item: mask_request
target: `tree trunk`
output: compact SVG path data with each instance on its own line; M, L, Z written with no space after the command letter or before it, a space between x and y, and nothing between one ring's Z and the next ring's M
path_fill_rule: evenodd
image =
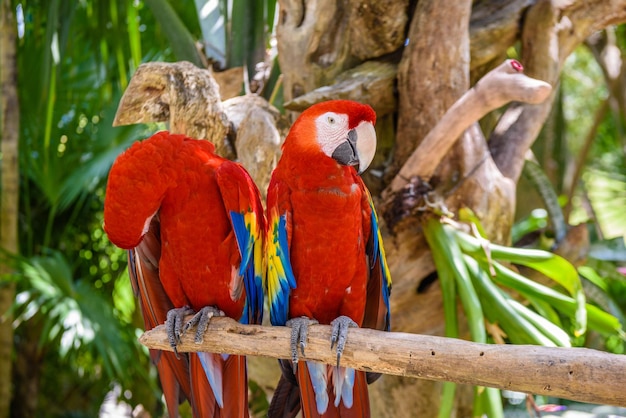
M395 0L384 2L373 0L310 0L304 1L280 0L280 15L277 27L278 55L284 79L284 98L286 102L322 86L333 84L338 75L362 62L391 53L403 45L407 16L408 0Z
M18 190L19 186L18 165L19 111L17 91L16 56L16 34L17 30L15 18L10 0L3 0L1 7L0 30L0 86L1 90L0 101L2 135L1 150L2 159L1 166L2 191L0 205L0 247L10 254L17 254L18 250L17 222L18 216ZM5 280L6 276L13 273L13 269L5 256L0 261L0 310L0 418L8 418L11 398L12 368L13 331L12 324L13 320L12 315L8 312L14 301L15 293L14 282Z
M469 30L472 1L447 1L427 0L418 2L408 33L409 42L403 53L398 72L399 107L395 154L390 172L395 173L402 165L450 106L469 89L470 50ZM411 222L398 229L394 239L385 242L393 283L392 299L392 330L421 334L443 335L443 315L441 294L438 284L422 286L414 278L424 276L423 271L433 271L434 267L419 225ZM382 417L407 416L407 410L416 416L432 416L438 409L442 383L386 375L370 388L373 415ZM464 155L480 156L484 153L472 145L473 140L468 134L451 149L437 176L441 181L447 182L454 178L463 177L471 164L464 168ZM465 386L460 389L461 398L457 399L459 416L469 414L471 387Z
M2 199L0 203L0 247L11 254L17 254L18 250L17 230L18 196L19 185L18 166L19 110L17 95L17 76L15 54L17 27L13 10L10 0L2 0L2 17L0 23L0 61L2 65L0 69L0 76L2 116L0 120L2 124L2 187ZM0 418L5 418L9 416L9 407L11 399L11 357L13 346L13 316L8 312L15 298L15 284L11 281L1 280L0 285ZM12 267L5 258L0 264L0 277L4 278L14 272Z

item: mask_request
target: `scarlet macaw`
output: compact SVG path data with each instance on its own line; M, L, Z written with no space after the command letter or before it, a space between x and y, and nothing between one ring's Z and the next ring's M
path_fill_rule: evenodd
M292 326L292 360L281 362L283 373L270 408L270 416L294 416L298 409L297 386L300 390L300 403L305 417L327 416L364 417L370 414L366 381L376 380L372 375L338 366L349 327L358 326L384 330L390 330L389 298L391 281L372 199L358 172L363 172L372 161L376 149L375 114L371 107L351 101L337 100L317 104L304 111L293 125L284 143L282 156L272 175L268 191L267 206L268 234L266 243L268 270L265 286L269 299L271 324ZM298 347L303 350L306 339L306 328L311 321L334 326L331 347L337 343L337 367L307 361L305 366L297 367Z
M159 132L150 138L135 144L117 158L110 171L105 200L104 227L109 239L118 246L129 250L129 268L133 287L139 299L147 330L165 322L173 349L189 325L199 323L196 339L200 340L212 315L225 315L245 323L261 323L263 304L262 292L264 216L258 191L248 174L240 165L217 156L211 143L165 132ZM170 417L178 417L178 404L186 398L190 401L194 417L248 417L246 357L209 353L182 354L152 350L151 355L157 365ZM183 316L189 313L196 313L190 323L183 325Z

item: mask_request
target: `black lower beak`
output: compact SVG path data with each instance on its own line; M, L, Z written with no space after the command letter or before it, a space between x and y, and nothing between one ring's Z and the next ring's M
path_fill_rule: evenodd
M356 149L356 145L357 135L356 131L353 129L348 132L348 136L347 140L341 143L333 152L332 157L334 159L339 163L343 165L354 166L358 170L359 162Z

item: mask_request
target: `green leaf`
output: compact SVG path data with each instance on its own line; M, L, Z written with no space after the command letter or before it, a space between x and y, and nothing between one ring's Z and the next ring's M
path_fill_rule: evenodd
M447 418L451 417L454 409L455 403L456 384L451 382L444 382L442 386L442 392L439 411L438 412L438 418Z
M523 170L523 174L535 188L541 197L548 211L557 243L561 242L567 233L567 225L557 194L548 177L542 169L540 165L533 161L525 160Z
M553 306L548 303L547 302L535 299L530 299L529 301L534 310L538 313L543 317L547 319L561 328L563 328L561 318L558 313Z
M475 387L473 417L485 416L491 418L499 418L504 417L504 414L501 394L499 389L487 387Z
M189 31L185 26L180 18L167 0L144 0L151 10L162 29L170 41L172 50L178 61L188 61L200 68L205 68L201 57L196 47L195 41Z
M225 69L227 64L226 61L227 48L226 37L226 27L225 23L228 21L227 4L226 0L195 0L195 4L204 41L205 53L212 61L218 64L219 68Z
M456 294L456 287L453 270L448 262L449 255L444 251L439 251L439 248L445 248L445 242L439 242L440 238L445 240L445 236L441 237L441 227L438 221L430 218L424 226L424 234L431 248L437 271L442 292L445 323L445 336L458 338L458 324Z
M608 285L604 279L590 266L580 266L577 271L585 278L597 286L605 292L608 292Z
M264 62L272 26L267 25L268 18L274 15L276 4L275 0L263 2L244 0L232 0L232 8L229 12L230 31L227 36L228 40L227 61L228 68L243 66L247 67L249 79L253 77L256 72L256 64Z
M480 295L483 307L489 321L500 326L507 336L510 341L517 344L531 344L549 346L556 346L553 342L543 334L530 322L516 311L510 303L511 298L499 289L491 280L489 276L476 260L466 255L465 260L472 277L475 286Z
M446 271L446 276L451 275L454 279L459 292L458 293L464 308L467 318L471 336L473 341L484 343L486 342L486 332L484 324L484 318L480 301L473 286L462 255L461 251L449 229L450 227L442 224L437 218L431 218L426 223L424 229L424 233L433 252L437 254L435 258L435 263L439 272Z
M495 262L493 265L496 271L495 281L520 293L529 298L536 298L544 301L550 304L560 311L572 317L578 312L578 302L570 297L545 286L541 285L506 268ZM586 307L589 327L603 333L611 334L621 331L621 326L618 319L592 305L587 304Z
M141 64L142 55L141 48L141 35L139 27L139 15L138 17L136 2L127 2L127 16L126 18L128 30L128 37L129 41L128 43L130 50L130 55L132 59L132 64L131 73Z
M564 347L571 347L570 337L563 329L548 320L520 303L510 298L509 303L520 315L531 323L544 335L554 342L557 346Z
M488 251L492 260L502 260L535 269L565 288L576 301L576 310L574 314L577 335L581 335L585 332L587 325L587 312L585 308L585 295L577 272L573 265L563 258L552 253L540 250L514 248L488 243ZM466 252L485 262L490 262L480 241L476 238L450 227L458 239L461 247Z
M511 241L514 243L518 242L521 238L528 234L544 229L548 224L548 212L542 208L538 208L531 211L529 215L515 222L511 231Z

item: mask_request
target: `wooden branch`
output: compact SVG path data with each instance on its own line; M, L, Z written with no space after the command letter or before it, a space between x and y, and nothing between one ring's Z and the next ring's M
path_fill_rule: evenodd
M513 60L507 60L487 74L472 88L465 93L445 114L419 145L406 162L387 190L393 193L398 191L407 184L410 178L418 176L427 179L431 177L441 160L460 135L475 122L489 112L512 101L519 101L529 103L541 103L547 98L551 91L551 85L545 82L531 78L523 74L520 64Z
M280 0L280 15L276 29L278 56L283 77L283 92L285 100L289 101L322 86L333 84L337 76L360 62L377 58L401 48L405 40L405 30L408 4L407 0L390 0L383 2L376 0L351 0L339 2L332 0Z
M222 102L223 111L231 122L231 136L235 138L234 143L239 163L245 167L259 189L263 200L265 199L267 190L272 172L280 155L280 146L287 134L289 124L281 114L262 97L254 94L250 94L242 96L237 96Z
M541 0L536 2L527 12L522 33L522 55L528 74L556 86L566 58L591 34L608 26L626 21L626 0L607 1L603 0L592 0L583 2L552 0ZM550 111L552 104L551 99L537 106L522 105L509 108L501 118L489 141L490 149L494 160L503 175L517 183L522 170L526 153L537 137Z
M410 377L490 387L551 396L585 402L626 406L626 392L623 387L626 370L626 357L584 348L556 348L522 345L489 345L448 338L364 329L350 329L341 364L356 369ZM290 358L290 329L285 327L272 327L240 324L229 318L212 318L202 343L194 344L195 329L188 331L178 346L178 352L202 351L268 357L279 359ZM315 325L309 327L308 342L301 360L311 360L331 364L336 364L336 352L330 349L330 326ZM163 325L141 335L140 342L150 348L172 351Z

